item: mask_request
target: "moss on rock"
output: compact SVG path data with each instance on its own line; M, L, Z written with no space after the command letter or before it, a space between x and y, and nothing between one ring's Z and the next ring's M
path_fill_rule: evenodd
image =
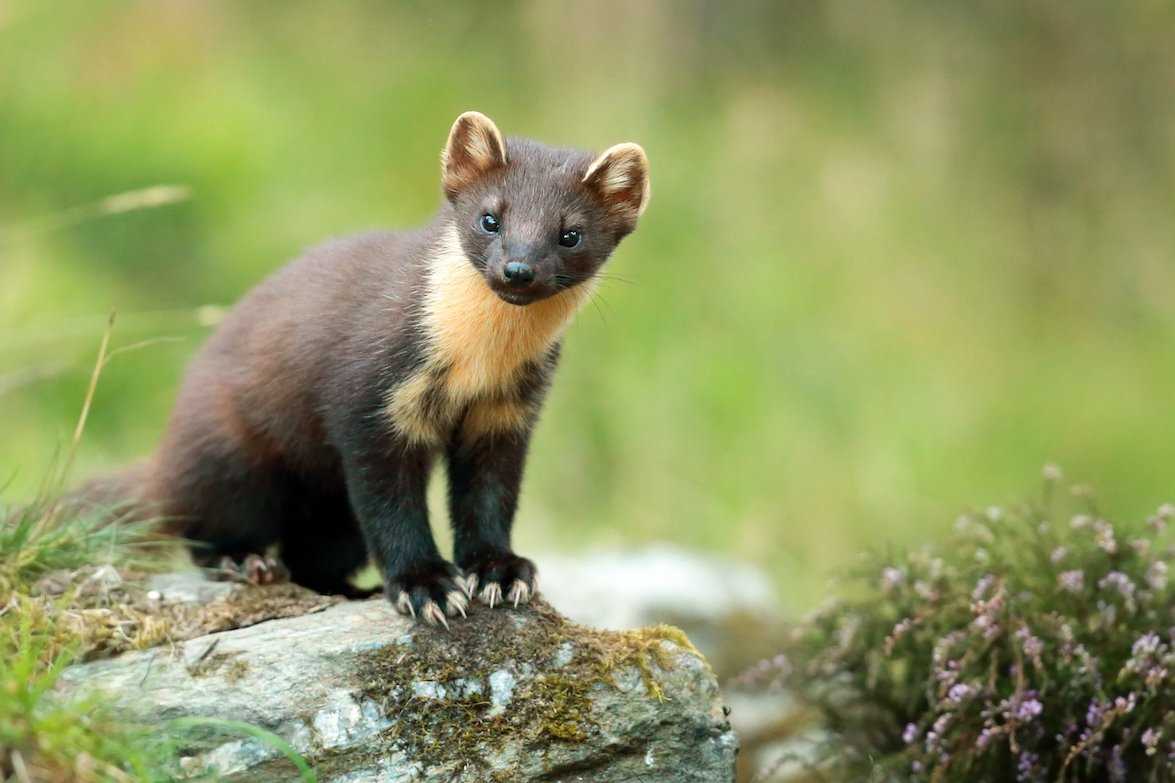
M624 632L594 630L575 625L539 600L526 609L526 623L513 611L476 609L468 622L454 623L450 632L421 628L401 643L370 652L359 665L362 692L396 720L382 738L429 767L459 762L477 764L489 775L510 775L492 749L506 746L506 737L537 750L551 743L583 743L601 730L591 693L598 688L623 688L616 675L627 668L638 671L645 697L658 700L666 698L655 674L676 665L667 643L700 657L683 632L669 625ZM504 700L491 685L495 675L508 675L517 686Z

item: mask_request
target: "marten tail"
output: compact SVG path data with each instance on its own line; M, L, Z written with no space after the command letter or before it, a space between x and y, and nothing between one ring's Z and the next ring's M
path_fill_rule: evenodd
M151 470L151 461L145 460L117 471L96 476L62 497L59 508L66 513L99 513L111 515L112 520L123 522L143 522L154 518L148 494L148 487Z

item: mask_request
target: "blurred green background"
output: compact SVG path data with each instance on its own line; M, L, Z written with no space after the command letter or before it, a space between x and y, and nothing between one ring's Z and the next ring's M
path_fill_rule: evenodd
M914 544L947 530L960 509L1030 493L1046 460L1099 487L1106 512L1132 519L1171 498L1175 458L1175 45L1175 7L1166 2L753 2L433 3L0 0L0 466L13 499L29 495L72 427L108 309L119 308L116 346L165 335L183 338L118 357L103 376L78 469L89 474L149 452L160 434L185 361L208 333L208 305L226 305L301 249L338 233L424 222L439 202L437 155L453 117L470 107L489 113L506 133L595 149L630 139L645 145L653 166L653 200L640 228L617 252L598 302L580 315L534 447L519 527L520 549L632 546L656 539L751 560L769 568L790 611L813 606L833 575L865 547ZM117 193L164 183L191 187L185 202L107 216L67 211Z

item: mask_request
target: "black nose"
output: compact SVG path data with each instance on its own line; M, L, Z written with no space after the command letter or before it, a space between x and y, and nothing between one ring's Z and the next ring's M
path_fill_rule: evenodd
M508 283L514 286L520 287L525 286L533 282L535 275L534 269L527 262L515 261L511 261L506 264L504 270L504 275Z

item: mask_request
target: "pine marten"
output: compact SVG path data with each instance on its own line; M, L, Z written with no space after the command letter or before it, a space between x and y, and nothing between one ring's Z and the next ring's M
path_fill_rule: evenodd
M142 497L175 533L190 541L198 565L228 562L251 570L275 543L291 580L319 592L359 596L348 578L372 558L383 574L385 594L398 611L435 625L465 611L468 601L525 603L536 591L535 564L511 550L511 531L530 436L558 361L563 330L593 290L595 275L647 206L650 194L648 160L638 144L620 143L597 156L503 135L486 115L468 111L454 122L441 156L444 202L432 222L417 231L375 232L327 242L270 276L236 305L188 367L163 443L142 471ZM454 561L442 558L430 529L425 495L429 473L439 455L447 461Z

